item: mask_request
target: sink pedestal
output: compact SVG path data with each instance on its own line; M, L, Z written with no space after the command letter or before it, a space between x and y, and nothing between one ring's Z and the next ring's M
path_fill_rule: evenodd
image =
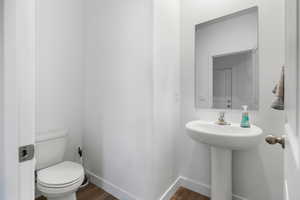
M240 150L249 148L253 147L263 140L263 131L257 126L253 125L249 128L242 128L239 123L232 123L229 125L223 126L219 125L214 122L209 122L199 120L201 121L192 121L187 123L186 127L188 135L194 140L200 143L210 144L211 150L211 200L232 200L232 150Z
M211 200L232 200L232 150L211 146Z

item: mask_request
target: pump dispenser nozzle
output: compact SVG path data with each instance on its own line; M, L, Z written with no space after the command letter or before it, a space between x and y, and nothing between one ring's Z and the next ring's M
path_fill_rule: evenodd
M248 109L248 105L243 105L242 107L244 112L247 112Z

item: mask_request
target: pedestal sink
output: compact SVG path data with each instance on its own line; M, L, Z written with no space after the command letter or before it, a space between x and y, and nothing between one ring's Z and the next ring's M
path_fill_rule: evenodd
M192 139L198 142L208 144L211 146L211 200L232 200L232 150L242 150L250 148L260 143L263 139L263 131L258 127L253 125L249 128L241 128L239 124L233 123L229 125L218 125L214 122L200 121L192 121L186 124L187 133Z

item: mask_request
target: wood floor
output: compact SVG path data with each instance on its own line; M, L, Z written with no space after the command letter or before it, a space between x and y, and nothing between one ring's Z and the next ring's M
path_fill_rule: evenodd
M81 189L77 192L77 200L118 200L118 199L101 189L92 184L90 184L86 187L87 188ZM182 187L178 189L178 190L175 194L170 200L209 200L209 198L201 195L195 192L189 190L185 188ZM46 200L46 198L42 197L38 198L35 200Z
M118 199L101 189L97 187L93 184L89 184L88 186L84 188L79 190L77 193L77 200L118 200ZM38 198L35 200L46 200L46 198L42 197Z
M181 186L170 200L209 200L209 198L187 189L182 187Z

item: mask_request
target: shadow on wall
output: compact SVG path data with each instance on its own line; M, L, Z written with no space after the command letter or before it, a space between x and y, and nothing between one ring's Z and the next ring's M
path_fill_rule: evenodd
M233 193L247 198L246 195L251 194L251 199L272 199L271 194L270 188L265 186L269 186L268 181L266 175L266 170L270 169L265 169L264 162L264 156L269 156L264 154L262 155L261 151L266 151L266 145L261 145L257 148L250 149L246 151L233 151L233 182L238 183L244 183L244 185L235 184L233 188ZM258 191L262 189L264 191ZM251 180L248 178L251 177ZM244 189L247 188L247 190Z

